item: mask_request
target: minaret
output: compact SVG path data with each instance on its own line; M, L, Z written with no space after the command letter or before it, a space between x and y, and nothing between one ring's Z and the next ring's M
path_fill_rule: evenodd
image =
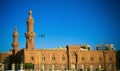
M13 40L12 46L13 48L13 54L16 55L16 54L19 50L18 46L19 46L18 40L18 36L17 27L14 27Z
M26 39L26 48L29 49L34 49L34 42L35 32L33 31L34 29L34 19L32 17L32 11L30 9L29 14L29 16L26 22L27 24L27 32L25 33Z

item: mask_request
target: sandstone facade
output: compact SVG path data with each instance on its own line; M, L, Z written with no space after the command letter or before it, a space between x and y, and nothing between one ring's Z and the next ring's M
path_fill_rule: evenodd
M34 69L37 70L39 69L44 70L75 70L79 70L81 69L86 70L84 69L90 70L94 70L99 71L97 70L103 69L112 70L112 71L116 70L116 51L112 50L102 51L95 50L91 51L89 47L87 46L82 50L80 49L84 47L80 45L77 45L73 46L69 45L63 48L49 49L35 49L34 44L35 33L33 27L34 29L34 21L32 17L32 11L30 11L29 14L29 16L27 20L27 32L25 33L26 39L26 48L23 49L18 51L18 40L17 42L18 35L14 35L13 38L16 40L14 41L13 42L13 48L15 56L15 58L14 62L17 63L32 63L34 65ZM16 33L16 30L15 31Z

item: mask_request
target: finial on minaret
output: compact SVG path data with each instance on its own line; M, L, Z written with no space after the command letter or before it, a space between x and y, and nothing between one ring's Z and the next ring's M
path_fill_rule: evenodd
M14 31L17 31L17 26L15 26L14 29Z
M29 16L27 20L27 22L34 22L34 21L32 17L32 10L29 11Z
M29 13L30 16L32 16L32 10L30 10Z
M13 37L18 36L17 27L16 25L14 28L14 30Z

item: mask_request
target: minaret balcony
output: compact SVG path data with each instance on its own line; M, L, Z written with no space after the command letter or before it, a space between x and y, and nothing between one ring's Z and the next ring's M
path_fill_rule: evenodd
M36 34L34 33L36 32L26 32L25 34L26 38L33 37L34 38Z
M13 49L14 47L18 47L19 45L19 43L17 42L13 42L12 45Z

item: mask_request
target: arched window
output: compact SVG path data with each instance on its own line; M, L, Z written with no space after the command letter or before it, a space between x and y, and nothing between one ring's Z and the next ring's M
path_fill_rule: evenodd
M114 60L112 59L113 55L111 54L109 58L109 62L110 61Z
M83 61L86 59L82 56L81 59Z
M77 61L77 55L75 51L74 52L72 55L72 59L73 63L76 63Z
M54 62L55 60L55 56L53 54L52 59Z
M93 61L94 60L93 57L90 57L90 61Z
M112 61L112 57L109 57L109 61Z
M102 57L99 57L99 61L102 61Z
M46 56L42 55L42 61L45 61L45 57Z
M31 55L31 61L35 60L34 59L33 55L32 57Z
M63 54L62 59L62 61L65 61L65 56Z

